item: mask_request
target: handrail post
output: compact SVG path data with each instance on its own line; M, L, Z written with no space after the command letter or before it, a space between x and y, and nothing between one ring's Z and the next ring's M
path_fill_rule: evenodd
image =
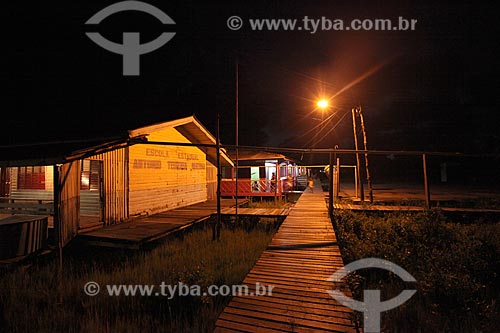
M430 209L431 207L431 201L429 183L427 171L427 164L426 155L424 152L422 155L423 169L424 181L425 201L426 201L425 206L426 209Z
M329 216L331 217L333 216L334 198L334 188L333 190L334 184L334 178L333 157L332 153L329 153L329 204L328 208Z

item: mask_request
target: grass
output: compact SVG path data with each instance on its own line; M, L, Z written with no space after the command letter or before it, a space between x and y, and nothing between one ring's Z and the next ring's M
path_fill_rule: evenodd
M258 199L250 200L247 205L248 208L280 208L284 207L290 204L286 201L281 199L274 200L274 198L266 198L261 201Z
M173 239L151 250L139 252L93 248L68 248L65 254L62 284L59 289L57 279L57 262L54 257L3 273L0 279L0 326L5 325L4 331L15 332L164 332L211 332L219 313L228 301L229 297L178 296L171 299L164 297L119 296L111 297L102 292L107 284L158 285L162 282L173 285L181 282L188 285L199 285L203 288L213 285L234 285L240 283L268 244L275 230L269 229L269 225L258 225L249 231L238 228L223 228L220 241L212 241L210 227L190 232L181 239ZM83 287L87 281L96 281L101 287L101 293L93 298L84 294Z
M289 206L295 204L300 197L302 193L287 193L286 197L284 198L277 197L277 200L273 197L250 197L246 207L251 208L281 208Z
M448 220L438 212L428 212L413 214L399 212L378 216L344 211L335 216L335 226L340 247L346 263L359 259L373 257L390 260L402 267L415 277L417 283L406 283L390 273L378 270L362 270L350 275L349 281L356 299L362 299L363 289L381 289L383 300L397 296L404 289L417 289L417 293L402 306L382 314L383 332L497 332L500 322L500 306L498 302L500 294L500 223L483 225L477 224L465 225Z

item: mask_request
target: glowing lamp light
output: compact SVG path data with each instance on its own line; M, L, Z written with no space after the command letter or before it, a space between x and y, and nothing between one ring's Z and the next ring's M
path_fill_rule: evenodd
M317 106L321 109L324 109L328 107L329 106L329 102L325 99L322 99L317 102Z

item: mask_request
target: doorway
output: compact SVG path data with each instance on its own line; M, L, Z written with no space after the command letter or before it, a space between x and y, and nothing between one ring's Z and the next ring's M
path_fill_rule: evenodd
M104 213L104 199L103 195L104 191L103 182L103 162L98 160L83 160L81 164L80 193L80 229L90 228L103 225Z
M8 168L3 167L1 168L0 169L0 203L4 200L8 200L8 199L10 195L10 173Z

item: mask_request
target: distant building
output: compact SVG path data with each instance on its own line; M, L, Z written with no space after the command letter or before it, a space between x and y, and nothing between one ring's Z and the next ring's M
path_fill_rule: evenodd
M305 187L306 175L306 168L299 165L291 159L281 154L259 151L249 151L241 150L238 154L238 197L266 197L283 196L285 193L297 190L301 190ZM223 177L221 184L221 196L226 197L232 197L236 196L236 175L234 167L228 168L224 168ZM232 160L235 161L236 156L233 151L230 155Z

